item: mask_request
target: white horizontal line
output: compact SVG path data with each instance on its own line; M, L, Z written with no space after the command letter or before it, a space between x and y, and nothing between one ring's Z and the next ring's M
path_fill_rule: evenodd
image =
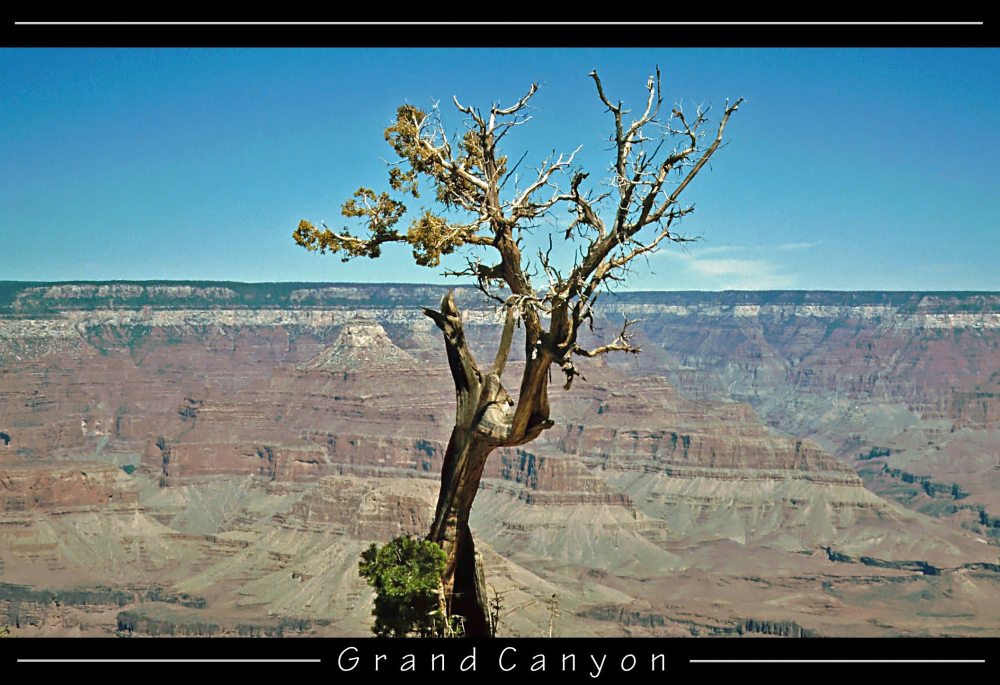
M214 658L199 659L195 658L182 658L172 659L160 658L138 659L90 658L42 659L18 658L17 663L321 663L321 659L244 659L236 658L232 659Z
M747 22L733 21L713 21L591 22L586 21L568 22L528 21L520 22L423 21L413 22L319 21L315 22L295 21L275 22L197 21L15 21L14 25L147 26L296 26L454 26L662 26L836 26L967 26L984 25L983 21L823 21L812 22L792 21L751 21Z
M986 663L986 659L691 659L688 663L726 663L739 664L752 663L788 663L792 664L797 663L807 664L816 663L889 663L899 664L906 663L924 664L935 663Z

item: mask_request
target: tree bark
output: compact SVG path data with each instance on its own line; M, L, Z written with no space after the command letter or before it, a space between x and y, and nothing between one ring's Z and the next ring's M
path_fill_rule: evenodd
M434 519L427 539L439 544L448 556L442 580L444 608L450 620L459 617L467 637L489 637L492 633L483 573L468 523L471 510L488 457L497 447L522 443L535 437L548 425L548 409L543 381L540 393L535 387L538 383L528 383L535 393L533 404L542 403L535 411L527 412L535 422L528 425L528 430L514 433L514 402L502 385L501 378L512 340L515 320L513 308L508 310L495 362L486 373L479 368L466 342L460 314L449 291L442 301L440 312L424 309L425 314L432 318L444 334L446 348L456 390L456 418L442 466L441 486ZM537 378L538 369L532 369L531 377Z
M461 452L453 452L454 439L450 442L442 474L442 485L434 523L428 538L441 546L447 555L446 567L442 579L446 615L451 619L457 618L467 637L488 637L492 634L485 590L481 582L482 570L479 565L473 538L468 522L471 508L487 458L494 448L476 440ZM453 432L458 432L461 427L456 426Z

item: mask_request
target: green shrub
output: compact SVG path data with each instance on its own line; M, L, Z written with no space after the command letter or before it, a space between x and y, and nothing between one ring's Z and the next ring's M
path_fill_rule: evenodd
M372 613L376 620L372 630L378 637L403 637L413 635L424 637L444 635L446 622L439 605L439 586L446 562L446 555L437 543L401 536L380 547L373 544L362 553L358 571L376 591L375 605Z

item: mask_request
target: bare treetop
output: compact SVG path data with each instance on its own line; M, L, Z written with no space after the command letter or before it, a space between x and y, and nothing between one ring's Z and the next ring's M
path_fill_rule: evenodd
M436 106L428 112L411 105L402 105L384 136L400 159L388 170L391 189L419 198L418 180L431 183L436 207L422 209L403 231L398 225L407 213L404 202L362 187L342 207L343 216L361 219L361 231L337 231L302 220L294 237L306 249L339 253L345 261L355 257L378 257L385 242L409 243L418 265L438 266L442 257L468 247L467 267L446 274L473 277L481 290L494 300L516 305L526 324L530 345L559 363L570 381L575 373L571 355L592 356L613 350L631 351L626 336L594 350L582 350L576 343L579 326L590 318L592 304L602 288L625 280L632 260L655 251L666 241L681 242L687 240L674 232L675 225L695 207L680 202L680 196L721 145L726 124L743 101L726 102L717 125L709 127L708 110L699 108L691 115L676 105L664 116L659 68L646 82L647 97L641 113L630 120L631 111L608 97L597 71L590 72L597 96L613 119L611 177L607 187L588 183L591 173L573 166L578 149L545 160L522 188L516 174L524 157L508 169L508 157L500 152L500 143L510 130L530 121L529 104L539 88L533 83L524 96L507 108L494 103L486 113L453 99L453 104L465 117L467 128L463 135L448 136ZM573 267L564 271L553 266L549 250L537 256L542 272L532 274L523 253L522 231L559 209L570 212L574 219L561 237L575 244ZM548 332L543 331L540 314L551 319ZM543 284L532 283L532 276L546 278Z
M664 114L659 70L647 80L645 105L638 117L608 97L596 71L590 72L598 98L612 118L610 183L591 183L590 173L573 165L578 149L549 157L523 181L517 174L524 156L511 166L499 146L510 130L530 122L529 106L538 89L536 83L512 106L492 105L487 113L452 98L467 127L461 135L448 136L436 105L427 112L409 104L399 107L384 136L399 158L389 169L389 186L398 195L420 198L420 183L431 185L434 201L415 214L391 194L362 187L342 206L343 215L360 221L360 231L336 231L302 220L293 236L306 249L338 253L345 261L355 257L379 258L384 243L409 243L417 264L438 267L443 256L462 251L467 267L446 273L473 278L481 291L507 309L495 362L488 368L479 367L466 341L460 312L449 292L437 310L423 310L443 332L457 397L456 421L443 463L441 490L429 539L442 545L449 557L441 585L446 616L461 615L470 634L487 635L490 618L481 570L477 563L468 518L487 457L496 448L527 444L553 425L548 398L549 370L554 363L564 371L567 390L578 373L574 357L595 357L612 352L634 352L627 319L616 339L588 350L577 342L582 327L593 323L592 306L602 290L626 280L633 260L656 251L663 243L685 241L673 229L695 207L680 203L680 196L720 147L727 122L743 101L727 102L716 126L709 126L707 109L688 114L679 105ZM525 235L558 210L568 211L573 220L558 237L573 248L572 267L560 268L552 260L553 235L532 265L524 255ZM501 383L518 316L525 326L525 359L516 401ZM405 216L410 225L400 229Z

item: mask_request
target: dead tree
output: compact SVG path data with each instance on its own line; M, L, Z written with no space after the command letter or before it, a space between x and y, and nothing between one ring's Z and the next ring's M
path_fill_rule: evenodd
M632 343L628 319L614 340L590 349L579 344L579 336L585 326L593 330L593 306L600 292L627 279L633 261L671 242L685 242L675 226L695 208L681 203L681 195L721 146L726 125L743 100L727 101L716 124L709 124L707 108L688 113L679 104L664 112L659 69L647 80L645 105L639 117L629 120L621 101L610 100L596 71L590 73L597 96L612 118L610 178L604 183L589 183L589 173L574 166L576 151L545 160L526 180L517 176L520 161L511 168L498 146L509 131L530 121L529 106L538 89L535 83L521 99L506 108L494 103L487 112L452 101L467 123L464 135L449 137L436 106L427 111L403 104L384 136L399 158L389 169L389 185L396 195L420 196L418 181L428 182L434 193L431 207L409 214L405 204L388 193L362 187L342 207L343 216L361 221L361 231L337 231L302 220L293 236L298 244L312 251L339 253L344 261L357 257L378 258L385 243L408 243L418 264L436 268L443 256L463 251L467 267L446 274L471 277L485 295L507 310L495 360L486 368L475 360L466 339L460 313L449 291L438 310L423 310L442 331L457 398L455 422L443 462L440 494L428 538L440 544L449 557L442 582L447 615L463 617L467 636L489 636L490 615L483 576L469 526L470 512L488 456L498 448L528 444L551 426L548 385L553 364L563 371L567 391L578 374L575 357L596 357L611 352L639 353ZM573 251L572 266L560 266L552 256L552 241L532 259L523 254L525 232L541 224L558 209L568 209L573 220L560 236ZM515 399L501 381L518 320L523 324L525 361ZM546 279L540 289L531 279L541 275ZM405 217L410 225L403 231L398 225Z

